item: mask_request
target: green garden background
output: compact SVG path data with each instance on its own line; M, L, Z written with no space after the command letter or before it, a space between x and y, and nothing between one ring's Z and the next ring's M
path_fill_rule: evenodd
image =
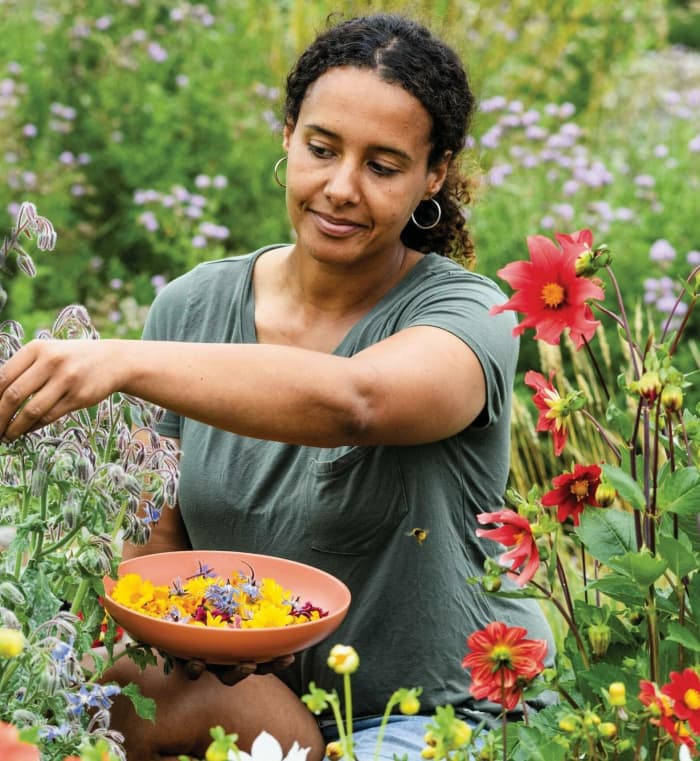
M287 70L298 53L330 19L381 10L407 12L428 23L464 55L480 103L464 162L480 183L475 203L467 212L477 245L478 270L492 277L508 261L527 257L526 236L592 228L595 243L607 242L613 253L616 272L638 324L662 326L686 275L700 260L700 9L697 2L662 0L485 0L361 1L291 0L210 0L204 3L143 0L0 0L0 235L8 233L20 201L31 200L54 224L59 236L55 253L36 255L37 277L30 279L13 272L3 279L8 298L3 317L20 321L28 335L51 324L59 309L70 303L85 303L103 336L138 337L149 304L161 285L203 260L248 252L265 243L290 240L282 192L273 181L272 167L281 154L280 95ZM687 330L681 357L686 368L700 364L698 320ZM537 357L530 341L521 358L522 368L572 361L569 356Z

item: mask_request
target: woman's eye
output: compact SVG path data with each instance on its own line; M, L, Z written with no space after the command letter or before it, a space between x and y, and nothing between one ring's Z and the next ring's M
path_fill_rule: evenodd
M326 147L311 143L309 143L308 146L309 151L315 156L322 158L327 158L331 156L331 151Z
M372 161L368 165L373 172L379 175L386 176L395 174L399 171L392 167L387 166L377 162Z

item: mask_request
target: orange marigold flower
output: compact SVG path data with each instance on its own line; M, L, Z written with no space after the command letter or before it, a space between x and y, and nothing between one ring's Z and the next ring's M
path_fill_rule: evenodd
M596 500L596 491L600 483L601 471L600 467L594 464L587 466L576 464L572 473L565 473L552 479L552 483L556 488L544 494L541 501L544 506L557 506L557 520L563 523L568 517L572 518L574 525L578 526L580 521L580 515L586 505L600 508L600 504Z
M688 667L682 672L670 672L670 684L663 685L660 692L673 700L673 711L678 718L687 722L693 733L700 735L700 677L694 669Z
M550 372L549 381L546 380L542 374L535 371L528 371L524 377L525 384L536 390L536 394L531 398L539 411L536 430L541 432L548 431L552 434L555 455L559 457L565 446L568 434L567 425L567 418L574 409L573 403L575 395L562 398L552 384L554 371Z
M520 627L509 627L502 622L491 622L484 629L472 633L467 640L467 644L471 651L462 659L462 667L471 669L472 683L469 690L476 699L488 699L503 706L507 710L513 709L519 701L524 687L543 671L546 652L546 642L542 640L530 640L525 638L527 631Z
M590 308L586 302L591 299L603 300L604 293L598 281L577 275L577 260L582 253L590 250L592 243L592 234L590 230L583 230L567 235L559 234L555 236L561 248L544 236L528 236L527 241L531 261L512 262L497 272L516 292L508 301L491 309L492 315L508 310L518 311L525 314L525 318L514 330L514 334L518 335L528 328L536 328L535 339L558 345L563 331L568 327L570 336L577 349L592 337L600 322L594 319Z
M490 539L512 549L502 555L500 559L501 563L506 564L510 563L510 571L508 576L520 586L527 584L534 576L539 566L540 561L539 552L532 532L532 528L528 520L516 512L507 509L491 513L483 513L476 516L480 524L499 523L504 524L499 528L486 530L482 529L476 529L476 536Z

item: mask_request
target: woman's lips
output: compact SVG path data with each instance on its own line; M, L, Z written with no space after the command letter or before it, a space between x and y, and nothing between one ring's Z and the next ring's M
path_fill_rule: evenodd
M342 218L336 218L316 211L310 210L317 226L323 233L333 237L343 237L351 235L365 226L350 220Z

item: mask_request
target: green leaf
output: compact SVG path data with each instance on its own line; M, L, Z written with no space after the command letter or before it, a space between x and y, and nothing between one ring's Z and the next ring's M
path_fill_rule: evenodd
M155 722L156 710L156 704L154 700L141 694L139 687L134 683L130 683L122 688L121 693L130 699L138 716L143 719Z
M621 498L628 502L632 507L638 510L644 510L646 504L646 500L643 491L637 482L627 473L618 467L608 464L604 464L602 468L604 480L614 486Z
M700 471L695 467L686 467L672 472L668 472L659 485L657 496L657 508L661 511L668 511L682 515L697 515L700 502Z
M667 560L669 569L678 580L689 574L700 566L697 558L689 546L689 540L684 536L686 541L684 542L671 536L662 536L657 538L657 553Z
M633 427L629 415L622 410L611 400L605 412L605 419L610 429L621 436L625 441L629 441L632 435Z
M700 639L696 634L686 627L681 625L677 622L669 622L667 639L671 640L680 644L687 649L700 654Z
M659 579L667 569L668 564L665 559L656 557L646 551L644 552L631 552L619 557L609 559L607 563L610 568L624 574L632 579L644 590Z
M563 761L567 754L567 748L557 743L553 742L551 734L546 734L537 728L518 725L517 729L519 742L514 757L514 761Z
M587 589L592 590L597 590L611 598L633 607L643 605L645 601L645 593L632 579L618 575L612 574L589 583Z
M580 525L574 530L589 554L601 562L607 564L610 558L624 555L637 549L633 517L631 513L613 509L595 509L586 511L582 514Z

